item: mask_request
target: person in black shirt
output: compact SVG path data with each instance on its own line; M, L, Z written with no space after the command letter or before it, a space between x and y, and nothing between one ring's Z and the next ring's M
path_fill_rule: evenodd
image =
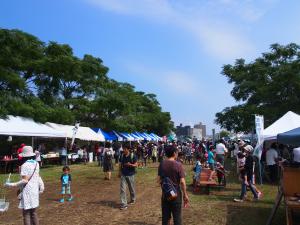
M120 210L128 209L127 208L126 183L129 189L131 200L128 204L132 205L133 204L135 203L136 199L135 187L134 182L135 169L138 165L136 155L135 157L134 153L130 153L130 145L125 143L123 146L123 153L120 160L119 173L119 177L121 178L120 189L120 197L121 203Z

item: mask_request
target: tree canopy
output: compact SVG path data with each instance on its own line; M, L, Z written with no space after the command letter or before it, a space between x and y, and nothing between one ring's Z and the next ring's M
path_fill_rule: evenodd
M87 54L80 58L74 55L72 48L68 45L55 42L44 43L33 35L17 30L0 29L0 118L9 115L15 115L29 117L40 122L52 122L66 124L73 124L77 119L84 125L92 127L100 127L107 130L134 131L152 131L162 135L168 134L173 127L169 111L164 113L155 95L137 91L131 84L118 82L108 77L108 68L104 66L101 59Z
M259 114L264 115L265 121L265 126L268 126L288 111L300 113L300 46L293 43L286 45L275 44L271 45L271 51L267 53L263 53L262 56L247 64L244 59L237 59L234 65L225 65L221 73L228 78L228 83L235 85L231 92L232 97L241 104L231 107L227 107L221 112L216 113L216 122L223 128L233 131L251 131L254 127L254 114Z

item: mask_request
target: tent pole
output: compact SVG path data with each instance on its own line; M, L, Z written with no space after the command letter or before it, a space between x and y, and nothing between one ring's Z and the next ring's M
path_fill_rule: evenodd
M67 167L68 163L68 149L67 138L66 136L65 141L65 142L66 151L67 155L65 160L67 161L65 162Z
M258 157L259 171L259 177L260 185L264 184L262 182L262 170L261 172L262 168L261 165L261 161Z

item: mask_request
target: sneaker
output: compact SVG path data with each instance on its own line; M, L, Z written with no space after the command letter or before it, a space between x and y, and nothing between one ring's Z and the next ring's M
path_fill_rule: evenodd
M63 198L59 200L60 203L64 203L64 198Z
M237 202L243 202L245 200L238 198L234 198L234 200L232 201Z
M68 201L72 201L73 199L73 197L71 197L66 200Z
M258 192L258 199L261 199L263 197L263 193L262 192Z
M129 207L126 206L122 206L121 205L120 210L125 210Z
M134 205L135 204L135 200L133 200L128 203L130 205Z

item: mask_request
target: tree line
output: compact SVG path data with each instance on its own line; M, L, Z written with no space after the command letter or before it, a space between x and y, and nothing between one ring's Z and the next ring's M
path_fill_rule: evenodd
M288 111L292 111L296 113L300 114L300 46L294 43L284 45L275 44L271 45L270 52L264 53L252 62L246 63L244 59L237 59L234 65L223 65L222 74L228 78L228 83L235 85L231 92L232 97L240 104L231 107L227 107L221 112L216 113L216 123L227 130L236 132L243 131L252 131L254 128L254 114L264 115L265 127L270 125Z
M87 54L80 58L74 55L71 46L51 41L47 43L28 33L18 30L0 29L0 117L4 118L8 115L29 117L39 122L51 122L71 125L80 120L82 125L92 127L100 127L105 130L134 131L151 131L161 135L167 134L174 126L169 112L163 112L155 94L150 94L135 90L134 86L128 83L122 83L108 77L109 68L105 66L100 58Z

